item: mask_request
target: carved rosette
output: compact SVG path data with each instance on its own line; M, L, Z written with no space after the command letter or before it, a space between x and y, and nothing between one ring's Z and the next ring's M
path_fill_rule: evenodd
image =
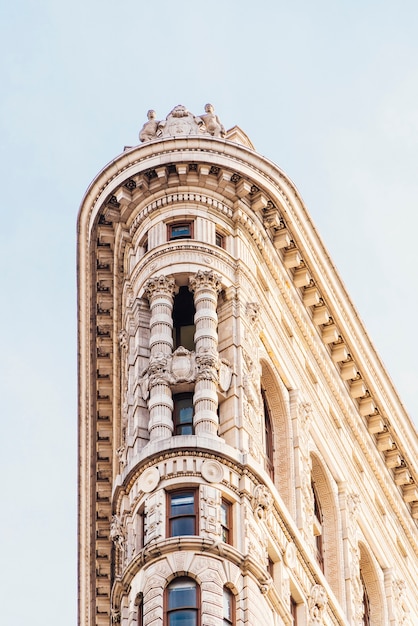
M167 378L167 364L172 352L173 341L172 336L172 313L175 288L175 282L173 278L162 275L150 279L145 287L145 292L149 300L151 313L150 324L150 365L148 369L148 383L150 394L148 405L150 418L149 423L150 440L170 437L173 431L172 413L173 405L170 387Z
M221 287L221 278L213 271L200 271L189 279L190 288L194 293L194 299L196 311L195 318L196 329L195 333L196 359L197 371L194 398L194 425L196 434L206 436L217 436L218 427L217 404L218 406L217 391L219 377L218 373L219 367L217 325L218 321L217 314L217 300Z

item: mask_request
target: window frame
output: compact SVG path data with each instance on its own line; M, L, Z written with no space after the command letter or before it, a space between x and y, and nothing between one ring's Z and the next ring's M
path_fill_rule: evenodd
M264 423L264 432L265 464L266 470L273 481L274 479L274 456L273 433L273 425L271 417L271 414L267 399L267 395L265 390L262 386L261 393L263 403Z
M180 576L172 579L166 586L164 591L163 608L164 619L163 622L164 626L170 626L170 616L183 610L195 611L195 622L196 626L199 626L200 622L201 606L201 600L200 585L192 578L188 576ZM195 590L195 606L186 605L177 607L170 607L170 587L175 585L177 583L185 582L188 581L192 583Z
M222 497L220 509L221 509L221 540L228 545L233 545L233 539L232 516L232 503L227 499ZM222 514L223 509L226 511L225 520L225 524L223 523ZM226 535L226 539L224 538Z
M167 525L166 534L167 538L187 536L199 536L199 521L198 510L199 500L198 495L199 493L198 488L194 487L190 488L185 486L185 488L167 492ZM172 498L181 496L182 495L187 496L193 495L193 513L172 515L171 510ZM186 519L193 519L194 533L182 534L172 534L173 520Z
M191 220L181 220L183 221L178 221L167 224L167 241L175 241L185 239L194 239L194 222ZM173 229L177 228L181 228L181 227L185 228L187 227L189 231L188 235L173 236Z
M323 515L320 501L314 480L311 480L311 486L313 494L314 514L314 520L313 529L315 541L315 556L323 574L325 569L324 550L323 523Z
M173 436L191 435L195 435L194 426L194 413L193 392L185 392L183 393L175 394L172 396L173 404L173 412L172 416L173 422ZM183 423L180 422L180 412L181 408L179 404L183 400L190 400L190 407L192 410L191 419L191 423L187 422ZM187 428L191 425L191 433L185 433L181 432L181 428ZM183 408L189 408L188 406Z
M226 239L224 234L219 231L215 231L215 244L216 246L222 248L220 249L225 249L225 241Z
M236 619L236 602L235 595L229 587L225 586L223 588L223 623L222 621L223 626L234 626L236 622L235 617ZM230 601L230 616L225 614L226 603L225 602L225 598L226 594Z
M186 286L180 286L178 293L174 297L172 317L173 323L173 349L174 351L181 346L191 351L195 351L195 341L194 339L196 330L195 321L196 310L194 302L194 296ZM192 339L190 342L182 342L182 329L191 329Z

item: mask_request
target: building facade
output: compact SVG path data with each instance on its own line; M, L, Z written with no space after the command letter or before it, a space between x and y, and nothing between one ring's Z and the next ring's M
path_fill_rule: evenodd
M356 313L292 181L274 164L257 153L245 133L237 126L226 132L210 104L199 117L178 105L160 122L151 110L140 134L141 145L126 149L97 175L83 198L78 221L79 353L79 626L280 626L359 625L392 626L418 624L418 440L414 429Z

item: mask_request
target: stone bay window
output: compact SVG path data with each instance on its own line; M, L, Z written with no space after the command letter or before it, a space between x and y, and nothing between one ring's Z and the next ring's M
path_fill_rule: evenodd
M196 435L217 437L218 433L218 392L220 367L228 367L218 358L217 303L221 285L220 278L211 271L199 271L189 278L189 286L177 286L174 278L162 275L150 279L145 286L145 294L149 299L150 316L149 365L143 373L141 387L146 390L149 413L149 428L150 440L166 438L175 435Z

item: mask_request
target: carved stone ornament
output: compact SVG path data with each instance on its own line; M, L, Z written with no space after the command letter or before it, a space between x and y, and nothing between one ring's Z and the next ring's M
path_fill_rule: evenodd
M145 470L140 477L138 481L138 485L140 489L145 493L151 493L156 488L160 481L160 475L158 470L156 467L152 467Z
M194 380L195 376L195 363L194 354L181 346L172 354L171 371L173 379L177 382L190 382Z
M128 334L126 330L124 329L122 329L119 334L119 343L121 350L127 350L128 346Z
M139 134L139 138L141 142L149 141L157 137L157 132L158 126L160 122L156 120L156 112L152 109L147 112L148 121L144 123L144 124Z
M165 120L159 121L156 118L156 112L152 109L147 112L147 122L145 122L139 134L139 138L141 142L146 142L158 138L194 135L204 135L216 137L225 137L225 130L218 117L215 113L213 105L209 104L205 104L205 112L198 117L189 112L185 106L180 104L175 106L167 116Z
M173 297L176 285L174 279L165 275L161 275L150 278L145 286L145 294L147 298L151 301L153 297L163 295L171 299Z
M140 381L141 395L145 402L149 396L149 390L154 386L162 383L172 385L185 382L189 383L198 380L207 379L219 384L221 391L225 392L230 388L232 377L232 369L227 360L219 360L218 352L210 350L202 350L197 355L180 345L173 354L166 354L159 352L150 357L149 366L142 371Z
M121 616L120 611L116 610L117 609L112 609L111 612L111 623L114 624L119 624L121 621Z
M122 549L124 541L124 532L121 520L117 515L113 515L112 520L110 526L110 536L111 540L115 543L115 545Z
M224 474L223 468L221 464L217 461L213 460L207 460L202 464L201 471L202 476L208 483L219 483L223 480Z
M292 569L296 567L297 561L297 553L296 548L293 542L290 542L286 547L284 554L284 561L287 566L288 567Z
M232 378L232 369L230 363L225 359L221 359L219 370L219 386L221 391L226 392L229 390L231 384Z
M256 324L259 320L260 305L256 302L248 302L246 306L246 314L248 318L252 324Z
M323 621L324 612L326 608L328 600L326 592L324 588L321 585L317 584L312 587L308 600L309 616L309 626L322 626L324 622Z
M202 288L204 289L208 288L212 290L217 293L221 292L222 286L222 278L211 270L206 271L200 270L194 275L190 277L189 280L190 289L195 292Z
M203 122L207 133L208 133L212 136L219 137L225 137L225 129L221 123L218 117L214 112L214 108L212 104L209 103L205 105L205 113L199 116Z
M252 501L252 507L255 514L259 519L266 519L267 515L272 508L273 502L271 494L267 487L261 485L257 485L254 491L254 495Z

